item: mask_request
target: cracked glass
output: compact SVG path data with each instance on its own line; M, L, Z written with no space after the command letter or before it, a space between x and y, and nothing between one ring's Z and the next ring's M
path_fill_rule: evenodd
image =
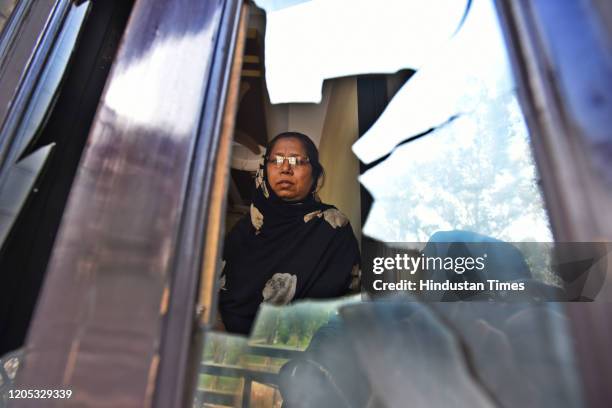
M436 127L430 134L395 148L388 158L362 175L360 181L374 197L374 202L363 232L370 237L387 242L425 242L434 232L442 230L468 230L509 242L531 241L536 242L550 242L552 238L537 181L537 175L531 156L527 130L515 94L511 92L492 98L487 98L471 113L459 116L450 122Z
M265 62L267 87L272 103L321 102L323 80L331 78L370 73L392 73L405 68L418 69L435 56L457 29L462 21L467 2L463 0L387 0L384 7L377 7L374 2L363 0L315 0L299 2L279 2L256 0L256 4L266 10Z
M265 46L267 88L272 102L319 102L324 79L366 73L387 73L409 68L417 71L397 92L379 118L353 146L353 151L362 163L375 166L360 177L360 182L373 196L374 204L363 230L364 234L381 241L425 241L437 230L468 230L507 241L553 241L539 188L536 170L531 156L528 131L518 103L505 45L493 4L486 0L451 2L391 1L384 7L372 7L371 2L322 1L313 0L302 2L256 1L267 13ZM427 133L423 139L406 142Z
M538 185L538 177L529 146L529 134L517 98L503 39L492 3L480 0L472 4L463 26L436 58L416 72L397 93L379 119L353 146L353 150L362 162L369 164L376 161L376 165L360 177L361 184L373 195L374 203L363 230L364 234L381 241L426 241L434 232L442 230L467 230L505 241L551 242L552 236ZM414 141L409 139L423 135Z
M384 74L390 97L382 113L351 148L365 169L358 180L374 199L361 233L377 242L422 245L441 231L468 232L501 241L500 246L524 245L517 252L543 291L556 291L560 285L556 275L552 275L549 256L553 239L531 150L529 133L520 104L493 1L391 1L386 2L330 0L255 1L266 13L265 50L265 83L272 104L319 103L324 80L363 74ZM237 406L256 399L266 406L403 406L408 399L416 407L449 406L471 407L518 406L581 406L576 360L571 347L572 337L564 305L543 302L530 294L515 303L493 297L485 301L436 303L440 298L404 293L382 299L367 294L337 302L299 301L280 308L262 304L250 338L214 333L206 344L196 400L198 406L217 397ZM389 75L406 68L415 72L400 84ZM362 240L362 261L366 247Z

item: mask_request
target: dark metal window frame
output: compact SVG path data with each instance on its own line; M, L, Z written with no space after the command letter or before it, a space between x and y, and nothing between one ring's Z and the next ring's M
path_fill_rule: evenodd
M556 2L541 0L530 2L523 1L509 2L498 0L497 4L517 81L519 98L530 129L532 146L541 177L544 196L556 240L562 242L612 241L612 193L603 175L596 170L594 154L588 147L593 128L579 127L579 123L585 119L581 115L590 109L599 109L593 101L587 99L584 90L589 88L589 71L579 76L573 74L573 68L561 63L567 60L577 53L579 46L601 50L590 57L597 63L605 60L605 50L586 33L581 31L581 25L591 26L594 31L599 21L587 6L577 6L582 2L575 0ZM559 29L569 31L577 40L570 43L561 43L552 35ZM612 90L602 85L601 93L605 95L604 103L612 118ZM556 20L557 16L570 13L577 25L568 25ZM608 165L607 173L612 173L612 166Z
M591 73L611 72L609 56L604 44L611 44L610 31L601 29L602 16L597 15L599 1L589 2L573 0L555 2L546 0L522 1L496 0L497 6L508 45L518 88L518 95L530 129L532 147L541 178L545 201L556 240L562 242L612 242L612 160L602 167L601 156L612 152L612 137L602 143L600 131L606 129L609 137L612 127L612 74L597 87L593 87ZM607 347L612 341L609 300L601 299L592 303L567 303L565 308L570 319L570 332L578 359L585 403L589 407L609 407L612 401L607 379L612 378L612 357ZM587 120L593 110L607 112L607 123ZM575 55L583 55L584 48L590 61L576 61ZM599 137L600 151L593 150L593 141ZM573 41L562 41L570 35Z
M10 108L0 130L0 187L4 182L9 168L16 160L19 154L20 141L15 139L16 131L21 123L28 104L32 96L57 37L61 30L62 24L71 6L71 0L58 0L54 6L39 39L35 50L22 75L18 89L11 101ZM10 37L14 37L19 27L11 27ZM2 66L8 62L4 60ZM28 3L29 8L34 6Z
M231 86L235 58L242 62L242 46L236 41L246 41L239 34L240 25L245 23L248 17L241 1L226 0L216 42L196 147L194 152L186 202L185 214L182 221L168 309L168 318L164 329L160 367L154 404L158 407L181 406L190 406L194 388L197 382L205 330L210 329L216 312L216 278L218 274L223 230L209 227L214 224L224 225L225 198L228 186L229 169L222 168L229 166L229 139L233 136L233 123L237 107L235 97L239 88ZM213 208L221 206L221 214L213 214ZM214 193L215 189L222 191L221 196Z
M0 336L0 354L22 346L39 290L43 282L46 268L70 189L91 124L116 50L133 2L129 0L110 0L82 5L88 9L86 17L80 26L77 41L68 49L65 42L55 44L51 55L56 55L59 47L71 54L69 63L49 105L45 104L46 110L45 117L29 146L21 156L25 157L42 146L53 144L53 151L48 157L43 170L38 175L35 182L16 219L11 231L0 249L0 271L12 271L0 275L0 285L6 292L6 296L0 297L0 332L6 331L6 335ZM83 11L73 7L70 12L80 16ZM52 89L44 86L44 82L37 84L37 94L41 88ZM26 105L28 110L32 108L31 103ZM74 22L74 17L67 16Z
M238 0L198 1L138 0L134 7L98 109L68 202L26 344L25 364L17 375L18 387L71 387L75 402L112 404L111 398L119 405L180 406L189 402L187 368L192 335L199 325L205 328L215 299L210 299L198 323L196 303L205 247L220 247L219 236L206 236L210 206L213 200L224 200L223 194L213 194L215 190L224 191L224 175L217 172L222 130L233 127L233 107L225 104L242 2ZM105 101L108 90L130 65L147 56L146 50L168 40L184 38L196 32L203 33L202 48L194 55L184 56L206 62L203 69L187 78L175 61L168 61L157 79L178 84L173 94L152 102L157 109L171 111L177 105L196 109L187 133L152 126L142 127L129 121L131 110L113 111ZM138 218L144 211L149 222L123 228L125 223ZM214 285L214 267L205 277L204 285ZM159 257L163 250L168 250L168 257ZM117 373L126 377L119 383ZM132 94L136 100L145 96ZM230 156L227 144L224 155ZM181 92L189 88L197 92Z
M0 32L1 37L0 40L0 66L4 65L4 59L6 58L9 49L14 42L19 32L19 29L23 23L24 18L28 13L33 3L33 0L23 0L18 2L12 11L4 27Z

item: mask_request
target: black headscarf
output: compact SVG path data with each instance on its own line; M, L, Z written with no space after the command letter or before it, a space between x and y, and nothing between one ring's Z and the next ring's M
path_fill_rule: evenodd
M223 271L219 305L223 322L229 332L248 334L250 330L260 304L265 301L277 305L286 304L297 299L310 298L333 298L349 293L352 278L359 270L359 252L357 242L347 218L333 206L321 203L316 196L317 181L313 185L310 194L303 200L295 202L284 201L275 194L268 183L265 163L260 166L255 182L256 186L249 215L242 218L227 236L224 249L225 266ZM318 165L318 158L309 157L314 167ZM266 153L266 158L273 144L273 140Z

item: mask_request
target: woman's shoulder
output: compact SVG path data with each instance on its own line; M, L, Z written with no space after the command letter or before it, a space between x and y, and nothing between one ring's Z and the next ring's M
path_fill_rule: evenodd
M304 216L304 222L308 222L313 219L318 218L323 220L327 222L331 227L335 229L344 227L349 226L349 218L339 210L332 205L324 204L322 208L309 213Z

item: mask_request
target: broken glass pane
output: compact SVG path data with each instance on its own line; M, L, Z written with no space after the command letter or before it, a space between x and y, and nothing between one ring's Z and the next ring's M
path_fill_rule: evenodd
M215 401L224 401L225 405L238 406L250 406L243 401L250 398L251 406L279 406L282 401L278 389L279 384L287 374L280 372L289 360L299 359L307 355L308 350L321 341L323 331L327 334L337 316L339 307L360 301L361 297L359 295L331 301L303 301L284 307L278 307L262 304L251 334L249 338L220 332L214 332L207 335L201 360L200 373L194 397L195 406L200 407ZM256 383L269 384L251 395L250 388L255 387Z
M419 407L436 407L453 406L491 408L495 406L492 399L470 371L468 364L460 346L458 336L423 304L415 302L381 302L344 307L341 311L359 360L378 395L388 407L402 406L405 401L410 401L410 406Z
M532 407L581 407L575 374L579 370L572 352L567 316L559 303L514 303L480 302L423 303L408 295L384 300L360 301L356 298L338 302L299 302L282 308L263 306L255 328L249 338L216 332L207 335L194 402L198 408L220 400L232 406L280 406L280 397L286 405L350 407L378 403L370 406L403 406L408 399L414 407L436 407L440 406L471 407L521 406ZM267 384L255 392L256 383Z
M390 301L362 303L341 308L340 312L360 364L385 406L403 406L402 401L410 400L412 407L439 407L443 406L466 407L484 406L561 407L582 407L575 377L578 367L573 356L567 318L559 304L552 303L542 304L482 302L421 303L407 297L398 297Z
M419 139L398 147L390 157L361 176L360 181L374 197L374 203L363 231L366 235L385 242L426 242L433 233L440 230L468 230L509 242L528 241L550 242L552 238L537 181L535 169L530 152L527 130L514 92L486 100L474 111L438 128L433 132Z
M390 1L383 7L373 1L255 1L267 11L266 58L267 83L272 102L319 102L323 79L360 73L393 72L401 68L418 68L416 73L393 98L386 111L353 148L363 163L381 162L359 178L375 199L363 233L386 242L427 242L436 231L447 229L469 230L508 241L552 241L531 155L528 132L517 100L504 44L491 0L474 0L463 23L464 1L445 7L429 2ZM426 297L399 293L397 298L339 304L332 313L320 315L320 302L298 302L281 308L261 307L251 338L240 343L227 336L210 336L201 374L216 372L219 379L201 377L198 405L208 403L231 382L220 378L223 373L232 377L235 406L256 395L247 384L253 377L277 386L286 405L339 406L403 406L408 399L412 405L425 407L450 405L459 407L520 406L580 406L576 364L570 346L571 338L563 308L556 304L483 302L425 303ZM549 271L550 261L542 254L537 270ZM553 286L553 278L534 272L537 278ZM419 18L401 13L413 6ZM409 143L402 142L425 132L430 133ZM214 382L217 394L208 391ZM225 365L223 372L215 364Z
M271 103L302 102L320 102L323 79L368 73L392 73L405 68L418 69L435 56L457 29L463 17L467 1L447 0L389 0L382 6L377 2L369 0L312 0L289 7L274 10L268 1L255 1L267 10L265 46L266 81Z
M445 123L453 117L474 111L478 105L489 102L497 96L509 92L514 86L505 46L492 2L488 0L475 0L468 13L465 22L456 35L401 88L379 119L353 146L353 151L363 163L370 163L388 153L403 140Z
M513 88L513 82L494 8L488 0L476 0L469 11L465 23L440 58L422 68L401 89L378 120L352 148L363 162L369 163L391 153L390 156L361 176L360 180L374 198L373 206L363 230L364 234L385 242L426 242L433 233L442 230L466 230L511 242L528 241L551 242L552 237L538 185L535 167L531 156L528 131ZM401 142L428 131L425 136L405 144Z

